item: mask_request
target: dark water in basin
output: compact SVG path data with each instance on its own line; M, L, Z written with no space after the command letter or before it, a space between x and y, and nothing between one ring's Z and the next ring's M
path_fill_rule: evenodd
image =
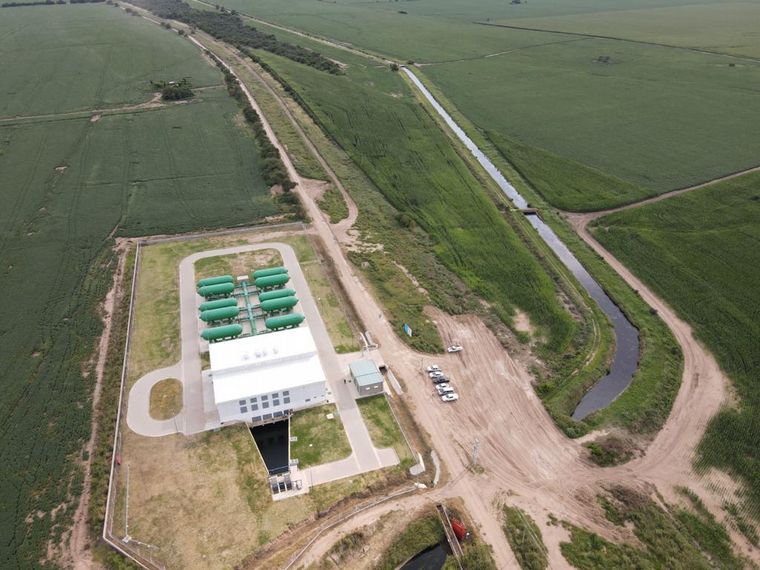
M615 353L610 372L598 381L583 397L572 416L576 420L581 420L593 412L605 407L613 401L628 387L637 368L639 351L639 338L638 331L629 321L572 253L547 224L538 215L529 215L528 220L543 239L578 280L607 316L613 325L615 336ZM407 75L438 113L517 208L524 209L528 207L528 203L504 177L500 171L466 134L413 73L406 68L402 68Z
M441 543L419 553L400 568L400 570L440 570L444 565L447 555L447 550Z
M270 475L287 472L289 464L289 425L288 420L278 422L250 428L251 431Z

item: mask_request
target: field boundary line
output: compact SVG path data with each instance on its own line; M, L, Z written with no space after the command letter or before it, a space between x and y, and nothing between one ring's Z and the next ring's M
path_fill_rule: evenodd
M627 210L633 209L666 200L679 195L693 191L709 187L729 180L760 171L760 164L746 169L736 171L689 186L676 189L664 192L655 196L651 196L638 201L608 209L582 213L582 212L561 211L571 217L581 217L589 222L597 218Z
M148 236L137 238L137 241L143 245L150 245L175 241L188 241L200 238L239 234L265 230L285 230L289 229L306 231L308 228L308 224L301 222L287 222L279 224L258 224L250 226L232 228L228 228L217 230L192 232L174 235L164 235Z
M618 41L672 49L683 50L706 55L710 55L726 57L746 61L759 62L760 59L749 56L729 54L728 53L702 49L686 46L682 46L613 36L566 31L527 27L489 22L475 21L474 24L484 26L544 33L549 33L563 35L567 35L591 39L601 39L613 41Z

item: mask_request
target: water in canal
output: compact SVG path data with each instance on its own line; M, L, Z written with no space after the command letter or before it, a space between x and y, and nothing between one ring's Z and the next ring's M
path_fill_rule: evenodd
M441 543L419 553L402 566L400 570L440 570L444 566L447 555L447 548Z
M615 335L615 354L610 371L593 386L584 396L573 413L573 419L581 420L593 412L607 406L619 396L631 382L638 365L639 345L638 331L548 225L537 215L529 215L528 220L542 238L564 264L573 274L610 320L613 326ZM524 209L528 207L528 203L506 179L500 171L466 134L438 102L417 77L405 66L403 70L438 113L517 208Z

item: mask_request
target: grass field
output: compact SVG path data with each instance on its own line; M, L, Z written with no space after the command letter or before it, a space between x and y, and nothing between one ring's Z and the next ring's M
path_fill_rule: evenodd
M155 419L160 420L165 420L175 417L182 409L182 383L177 379L166 379L160 381L153 386L150 393L150 416Z
M396 3L320 2L297 0L284 6L276 1L225 0L224 4L254 15L394 57L424 64L423 72L438 84L467 117L490 135L503 153L517 153L535 167L533 176L551 184L535 184L552 205L569 210L591 210L630 202L645 196L703 181L757 165L760 136L743 126L760 121L752 93L760 78L760 39L752 30L760 8L756 3L638 0L634 2L574 0L561 3L542 1L517 6L492 0L464 3L454 0ZM567 161L581 163L576 172L584 182L566 178ZM559 158L546 165L544 150ZM737 59L733 54L747 54L749 59Z
M99 120L90 120L90 111L71 117L68 112L144 102L153 97L147 90L148 80L185 75L193 78L198 86L221 84L221 75L177 36L107 5L3 9L0 21L0 71L2 115L48 114L44 119L12 119L0 121L0 284L8 293L0 308L0 362L4 368L0 413L3 418L0 477L4 482L0 503L0 567L24 567L37 562L52 531L54 540L65 526L72 510L55 508L76 498L81 491L79 469L74 462L90 430L90 397L94 379L90 356L101 328L97 306L110 285L112 236L181 231L249 223L277 212L258 173L258 156L254 140L236 124L237 107L220 86L199 91L191 104L101 113ZM127 38L137 38L135 50L125 49ZM231 208L217 209L220 200L229 200Z
M352 66L343 77L328 76L265 53L258 53L260 57L274 66L306 103L315 117L380 190L388 201L403 214L408 225L417 225L431 236L433 249L445 265L460 276L469 287L490 302L506 322L510 322L515 306L525 311L552 349L560 351L567 347L573 335L574 324L570 316L559 304L555 285L496 208L466 165L451 147L447 139L418 104L400 76L387 69Z
M299 467L304 468L345 458L351 454L351 448L343 428L342 422L335 406L331 404L294 412L290 421L290 435L299 439L291 444L290 458L299 459ZM328 414L333 414L333 419L326 419Z
M2 9L0 20L0 51L3 63L0 78L0 117L25 116L117 107L144 102L152 98L150 80L171 80L189 77L194 87L223 84L222 77L213 67L199 63L197 49L188 43L169 39L154 26L126 19L122 12L106 5L92 6L38 6L27 9ZM156 50L156 42L160 43L162 49Z
M700 450L702 464L719 467L741 477L756 516L760 511L760 448L757 443L760 432L760 384L756 378L760 366L760 325L757 317L760 295L757 284L760 279L760 251L757 247L760 231L760 175L752 174L688 193L659 203L603 217L594 223L593 232L599 241L632 269L685 319L694 326L696 334L716 356L721 366L734 381L740 405L720 412L710 424Z
M411 451L405 440L398 423L394 417L389 404L383 394L357 400L357 404L366 424L375 447L379 449L393 447L401 461L412 459Z
M507 539L521 569L526 570L542 570L548 567L547 549L544 543L540 528L530 516L519 508L503 505L502 510L502 529Z
M509 155L497 136L507 137L597 169L629 184L616 184L614 179L602 187L567 195L569 184L555 175L554 184L539 188L550 203L569 210L596 209L632 201L639 197L693 184L759 164L760 136L745 125L760 122L760 112L751 102L747 86L760 84L760 64L748 62L733 67L731 58L611 40L570 38L548 34L556 42L497 57L425 67L422 71L438 84L456 106L478 126L496 134L493 142ZM609 64L596 61L599 56L611 57ZM550 173L557 164L543 165Z
M696 495L687 489L679 489L684 498L680 505L667 504L622 487L613 487L606 495L597 497L609 521L618 526L625 526L634 533L637 542L612 543L589 531L565 522L561 523L570 534L570 541L560 543L561 551L567 561L580 570L605 570L609 568L631 569L650 568L699 569L719 568L726 570L735 570L752 567L749 561L739 558L733 551L730 537L724 528L705 507Z

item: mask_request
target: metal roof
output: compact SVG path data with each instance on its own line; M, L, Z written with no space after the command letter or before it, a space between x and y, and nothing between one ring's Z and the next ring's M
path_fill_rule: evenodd
M277 392L326 380L309 327L292 329L216 343L210 345L210 361L215 403L219 403L237 400L256 395Z
M383 377L374 361L365 359L353 362L349 364L351 374L358 386L367 386L383 382Z

